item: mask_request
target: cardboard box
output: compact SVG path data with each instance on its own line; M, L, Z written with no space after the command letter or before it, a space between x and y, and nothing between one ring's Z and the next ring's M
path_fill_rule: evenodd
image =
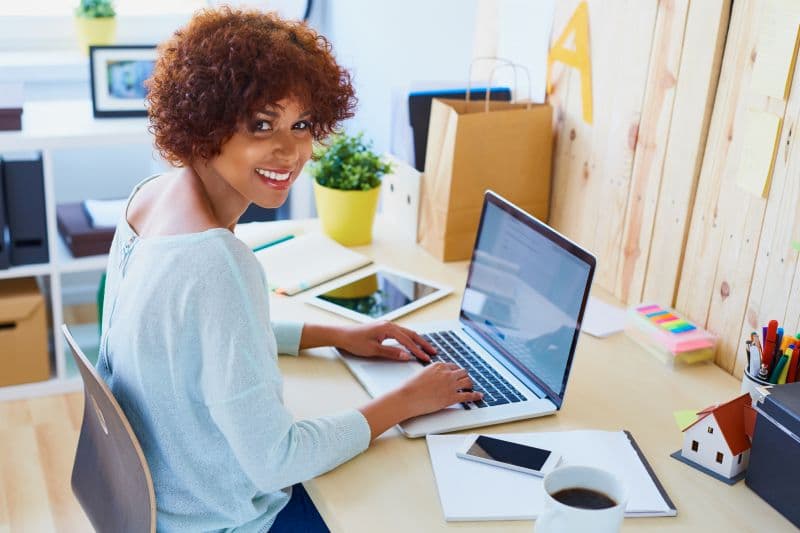
M800 481L800 382L773 387L762 403L755 405L757 415L751 450L750 461L745 480L748 486L774 508L796 526L800 528L800 506L797 499L797 488Z
M19 384L45 380L50 377L50 363L45 302L33 277L0 281L0 386Z

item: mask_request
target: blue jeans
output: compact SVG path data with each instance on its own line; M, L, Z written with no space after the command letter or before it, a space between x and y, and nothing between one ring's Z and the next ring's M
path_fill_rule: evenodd
M275 521L270 529L270 533L330 533L330 532L302 484L298 483L292 487L292 494L288 503L278 514Z

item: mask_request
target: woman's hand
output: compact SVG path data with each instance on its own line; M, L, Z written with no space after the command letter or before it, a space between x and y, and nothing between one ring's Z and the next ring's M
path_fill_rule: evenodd
M409 329L390 322L380 322L343 328L336 342L335 346L353 354L366 357L381 357L394 360L407 361L417 359L424 363L430 363L430 355L436 354L436 349L415 332ZM382 344L386 339L395 339L400 346Z
M437 362L429 365L400 387L372 401L360 409L370 427L372 440L376 438L389 428L409 418L434 412L457 403L478 401L484 397L481 392L471 392L472 382L467 371L453 364Z
M400 389L407 405L413 414L412 416L417 416L434 412L454 404L477 401L483 398L483 393L472 391L473 383L466 370L452 363L433 363L405 383Z

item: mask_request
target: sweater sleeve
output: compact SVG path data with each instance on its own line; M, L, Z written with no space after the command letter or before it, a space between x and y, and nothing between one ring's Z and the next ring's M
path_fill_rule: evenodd
M299 351L301 337L304 325L300 322L278 321L273 321L272 326L277 342L277 354L298 355Z
M371 435L368 423L362 414L354 409L317 419L296 421L283 404L282 391L283 383L277 363L278 345L269 320L268 298L259 273L229 253L215 271L221 273L207 286L203 297L213 299L207 304L220 311L206 314L208 322L202 326L202 356L201 386L203 401L212 419L226 440L246 475L262 491L271 492L317 476L352 458L368 447ZM296 351L302 326L289 324L276 327L283 348Z

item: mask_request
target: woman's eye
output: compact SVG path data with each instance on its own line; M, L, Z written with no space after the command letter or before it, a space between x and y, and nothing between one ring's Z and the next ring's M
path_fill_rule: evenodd
M307 130L311 128L311 124L310 121L304 121L306 120L298 122L294 125L294 129L301 130Z
M262 120L258 120L257 122L256 120L254 127L254 131L258 132L269 131L272 129L271 125L268 121Z

